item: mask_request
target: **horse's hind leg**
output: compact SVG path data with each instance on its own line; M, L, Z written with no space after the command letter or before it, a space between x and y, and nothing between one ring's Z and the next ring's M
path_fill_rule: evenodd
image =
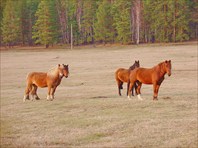
M24 102L27 100L25 99L29 100L30 98L29 99L29 94L32 89L32 85L31 84L27 84L27 87L26 87L24 96L23 101Z
M132 88L132 93L131 91L132 95L133 97L134 95L134 88L136 92L137 87L137 84L135 82ZM136 94L137 94L138 93L136 93Z
M40 99L37 94L37 89L38 87L37 86L33 84L32 87L33 88L31 94L33 99L40 100Z
M118 93L120 97L121 95L121 89L123 89L123 82L122 82L119 80L117 80L118 88Z

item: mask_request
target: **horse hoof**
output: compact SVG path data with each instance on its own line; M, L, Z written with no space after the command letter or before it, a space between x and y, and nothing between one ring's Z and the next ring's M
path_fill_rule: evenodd
M34 99L39 100L40 100L40 98L38 96Z
M24 95L23 102L27 101L26 100L26 99L29 100L30 100L29 95Z
M142 102L143 99L140 95L139 93L137 96L139 101L140 99Z

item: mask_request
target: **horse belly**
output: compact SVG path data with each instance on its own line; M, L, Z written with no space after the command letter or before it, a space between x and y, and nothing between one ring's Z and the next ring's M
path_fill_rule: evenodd
M32 78L32 83L39 87L44 88L42 87L47 87L46 76L46 74L44 73L37 73L39 74L35 74Z
M37 86L42 88L47 87L47 83L43 81L38 81L40 82L35 82L35 86L36 84Z
M137 80L144 84L152 84L152 75L151 74L144 71L142 73L138 73L137 78Z

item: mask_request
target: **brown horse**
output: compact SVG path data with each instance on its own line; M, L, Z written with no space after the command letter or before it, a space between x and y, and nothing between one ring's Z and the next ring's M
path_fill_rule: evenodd
M164 79L164 76L167 72L168 76L171 76L171 60L167 61L167 60L164 62L162 62L152 68L149 69L145 68L137 68L134 70L130 72L130 76L129 81L127 87L128 85L128 92L130 92L131 91L134 84L136 81L138 84L138 86L136 90L138 98L138 99L142 100L141 96L139 95L141 94L140 91L142 84L153 84L153 92L154 90L153 100L157 99L159 88ZM129 93L128 96L129 99L131 97Z
M115 74L115 78L117 82L118 88L118 92L121 97L121 89L123 89L123 83L126 82L126 84L129 80L129 77L130 71L138 67L140 67L139 61L135 61L135 63L130 67L129 68L129 69L120 68L116 70ZM133 86L132 95L134 95L133 92L134 88ZM128 96L128 91L127 94ZM136 86L135 84L134 86Z
M32 98L31 100L35 99L38 100L40 99L37 94L37 89L38 87L45 88L43 87L48 87L48 91L47 100L53 100L54 98L54 94L57 87L60 84L63 77L63 76L67 78L69 74L69 70L68 65L61 64L63 65L58 64L58 66L57 66L46 73L42 72L33 72L28 74L27 79L27 86L25 92L25 94L23 99L24 103L26 99L29 99L29 92L32 96Z

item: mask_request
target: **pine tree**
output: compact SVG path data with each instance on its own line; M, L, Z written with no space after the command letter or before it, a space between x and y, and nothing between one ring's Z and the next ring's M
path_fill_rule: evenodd
M2 39L3 41L2 34L2 25L3 13L6 3L6 1L1 1L0 6L0 47L2 44Z
M40 43L46 46L47 49L49 45L54 43L56 42L57 34L55 31L56 26L53 19L54 18L52 12L53 10L50 9L53 4L54 4L53 1L49 0L51 1L45 0L41 0L41 1L38 7L37 11L35 15L37 18L35 25L33 27L34 30L32 38L36 40L35 43Z
M68 8L68 4L67 0L66 1L60 0L56 0L56 10L57 8L58 18L59 26L61 41L60 39L61 43L65 44L68 43L69 43L69 37L68 22L68 11L67 6Z
M2 30L3 42L7 45L12 46L17 43L19 35L20 35L20 25L19 27L20 21L18 14L17 16L16 9L15 10L16 2L18 1L15 1L7 0L4 11L3 12L2 26Z
M189 26L188 24L189 30L189 34L191 39L197 39L198 37L198 4L197 0L187 0L187 4L189 9Z
M151 0L144 0L144 16L146 27L145 32L150 36L149 38L151 39L152 34L158 42L174 42L187 40L189 39L189 35L188 34L189 30L188 25L189 21L188 17L189 13L189 9L186 0L164 0L163 2L160 0L153 1Z
M124 0L115 0L113 4L112 13L114 22L113 23L113 27L114 25L117 33L117 40L122 43L125 44L130 42L131 38L130 21L130 14L131 2Z
M85 0L83 4L83 8L82 25L82 31L83 43L94 43L94 24L96 20L96 14L97 6L96 1L90 0Z
M97 10L96 15L97 20L94 26L95 38L98 41L103 41L105 43L110 41L112 42L114 41L115 31L114 27L113 26L113 18L111 14L111 2L108 1L110 0L102 0L104 1L100 1L99 6Z

